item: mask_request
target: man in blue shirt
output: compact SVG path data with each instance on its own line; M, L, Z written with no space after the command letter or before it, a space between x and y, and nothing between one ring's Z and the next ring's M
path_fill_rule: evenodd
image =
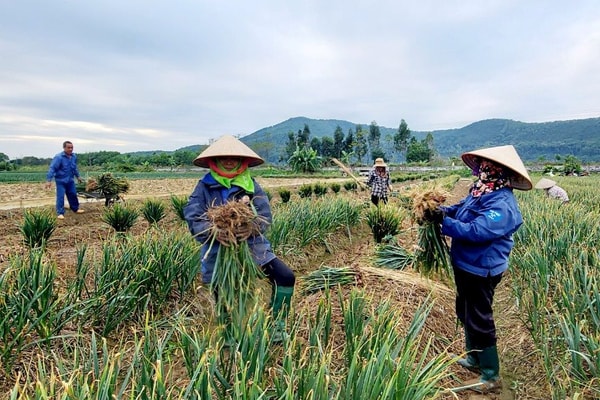
M67 140L63 144L63 151L54 156L49 168L46 179L47 180L46 187L50 189L52 178L56 183L56 206L57 218L63 219L65 210L64 205L64 197L66 194L71 210L77 213L82 213L85 211L80 209L74 178L81 182L81 180L77 165L77 158L73 151L73 143Z

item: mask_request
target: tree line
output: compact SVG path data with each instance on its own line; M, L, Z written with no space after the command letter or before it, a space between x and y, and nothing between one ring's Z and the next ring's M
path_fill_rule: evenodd
M380 157L388 161L388 156L381 146L381 133L378 124L373 120L366 131L360 124L353 129L351 127L345 135L339 124L331 136L315 137L311 138L310 128L306 123L303 129L296 132L289 132L285 148L285 152L280 158L280 162L287 161L293 168L305 171L313 170L324 160L336 158L349 165L365 164L365 160L369 163ZM417 162L431 162L436 155L433 136L430 132L424 139L420 140L413 136L405 120L403 118L397 130L392 139L393 151L403 156L408 163Z

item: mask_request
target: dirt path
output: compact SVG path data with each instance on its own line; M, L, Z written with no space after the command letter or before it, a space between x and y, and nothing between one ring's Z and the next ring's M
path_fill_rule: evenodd
M44 183L30 183L24 184L18 183L10 184L0 184L0 210L5 210L52 205L55 203L55 187L47 189ZM124 197L128 199L143 199L151 197L162 198L174 195L189 195L197 183L198 179L164 179L160 180L131 180L129 192ZM350 178L331 178L325 179L303 178L257 178L258 183L265 189L272 190L282 187L296 188L306 183L313 183L319 181L327 183L348 181ZM104 202L102 200L91 199L80 197L80 203Z

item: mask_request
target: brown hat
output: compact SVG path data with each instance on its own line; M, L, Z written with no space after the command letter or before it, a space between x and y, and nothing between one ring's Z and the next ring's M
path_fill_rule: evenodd
M194 159L193 164L200 167L208 168L208 160L217 157L224 157L228 156L233 157L241 157L249 160L248 166L251 167L264 163L263 159L245 144L231 135L223 136L213 143Z
M541 178L535 186L536 189L548 189L556 185L556 182L550 179L545 178Z
M387 167L387 164L385 163L383 158L376 158L374 163L373 167Z
M479 158L484 158L501 165L511 170L514 174L510 179L512 188L523 190L531 190L533 186L527 171L515 148L511 145L501 146L486 148L468 152L461 155L462 159L473 171L477 168L480 162Z

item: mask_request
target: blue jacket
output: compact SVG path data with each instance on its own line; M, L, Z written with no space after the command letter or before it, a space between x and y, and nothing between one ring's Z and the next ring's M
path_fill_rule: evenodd
M507 270L509 254L514 244L512 235L523 223L522 216L511 188L504 188L475 198L470 195L457 204L447 207L442 207L445 213L442 224L442 233L452 238L450 253L453 267L460 269L479 276L495 276Z
M77 157L73 152L69 158L63 150L63 152L56 154L51 162L46 178L49 183L54 178L57 182L67 183L74 180L74 178L80 176L77 165Z
M237 186L233 186L229 189L216 182L209 172L198 183L190 197L188 203L184 208L184 215L190 231L202 245L201 252L201 265L203 283L211 283L217 254L220 244L215 240L211 248L209 241L208 230L210 224L205 214L209 207L221 205L231 200L241 199L244 195L248 195L258 215L262 216L266 223L260 228L263 234L272 222L272 215L267 195L253 178L255 190L254 194L249 193ZM249 237L247 241L254 260L258 266L262 266L273 260L275 256L271 249L270 243L263 235Z

